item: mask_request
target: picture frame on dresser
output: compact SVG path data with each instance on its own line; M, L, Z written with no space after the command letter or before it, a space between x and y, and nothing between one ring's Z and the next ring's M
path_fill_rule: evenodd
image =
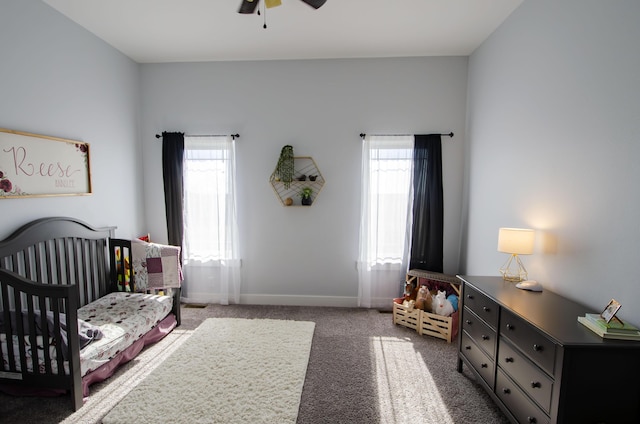
M620 303L614 299L612 299L604 309L600 315L604 319L607 324L611 322L611 320L615 320L621 323L621 321L616 317L616 313L618 312L621 307Z

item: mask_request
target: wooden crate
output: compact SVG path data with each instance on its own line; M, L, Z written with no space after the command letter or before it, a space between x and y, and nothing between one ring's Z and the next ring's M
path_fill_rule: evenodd
M402 305L403 298L394 299L393 310L393 323L411 328L415 330L422 335L427 335L446 340L450 344L458 332L458 320L459 312L457 311L449 317L439 315L417 309L410 311ZM460 295L460 281L454 276L433 272L415 269L407 271L406 282L414 286L414 288L418 286L420 278L451 285L454 292Z
M403 306L402 303L398 303L398 301L402 302L401 298L397 299L394 299L393 310L393 323L395 324L404 326L418 331L419 324L420 320L420 314L422 311L418 309L414 309L410 311L407 307Z
M446 340L447 342L451 343L454 331L454 316L458 314L456 311L452 316L448 317L443 316L423 311L420 311L419 324L417 330L420 335L428 335ZM457 323L455 325L457 328Z

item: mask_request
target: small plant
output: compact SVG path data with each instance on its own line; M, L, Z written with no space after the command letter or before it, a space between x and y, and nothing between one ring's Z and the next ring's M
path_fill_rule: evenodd
M306 187L302 188L299 194L302 199L310 199L313 193L313 189L309 187Z
M301 198L301 204L304 205L311 205L312 201L311 197L313 193L313 189L309 187L303 187L299 193L299 195Z

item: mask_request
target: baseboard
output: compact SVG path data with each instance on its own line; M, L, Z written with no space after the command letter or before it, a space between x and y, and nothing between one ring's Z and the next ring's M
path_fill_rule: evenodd
M241 304L248 304L273 305L298 306L316 306L339 307L357 307L357 297L335 296L313 296L291 295L271 295L255 294L253 295L241 295Z
M240 304L267 305L300 306L348 307L357 307L357 297L337 296L313 296L291 295L277 295L255 294L243 294L240 298ZM216 295L208 293L192 293L188 298L183 296L180 300L184 303L220 303L220 297Z

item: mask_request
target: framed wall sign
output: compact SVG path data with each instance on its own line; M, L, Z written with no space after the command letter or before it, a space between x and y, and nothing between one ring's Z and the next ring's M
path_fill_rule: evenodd
M90 173L89 144L82 142L9 130L0 128L0 199L9 198L48 196L86 195L92 194Z

